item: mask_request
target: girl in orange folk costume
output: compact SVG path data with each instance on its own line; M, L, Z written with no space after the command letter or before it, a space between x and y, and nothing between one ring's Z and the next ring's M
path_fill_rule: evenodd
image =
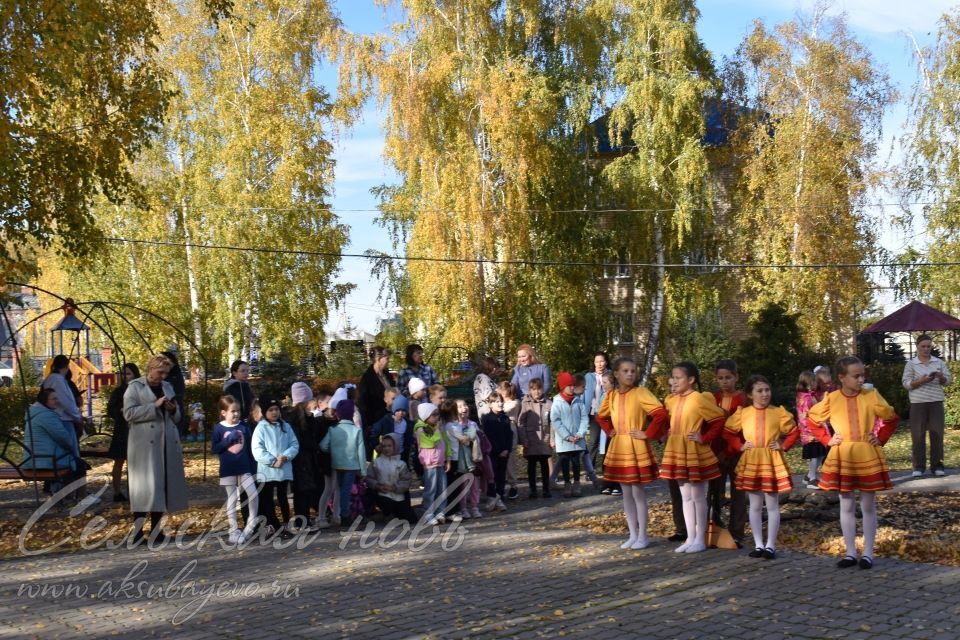
M624 511L629 531L629 539L621 545L621 549L642 549L648 546L647 530L648 512L645 485L658 477L657 465L648 438L656 438L667 418L664 408L647 388L635 386L637 378L637 366L634 360L627 358L619 358L614 362L613 371L618 384L617 388L606 393L597 414L597 421L610 440L607 446L604 462L604 480L621 484L623 495ZM652 418L650 426L644 431L648 417Z
M707 514L707 482L720 476L717 459L708 444L721 434L726 416L711 394L694 391L694 385L699 386L699 369L691 362L681 362L672 369L671 376L672 395L666 399L666 409L669 415L670 425L661 465L661 477L679 481L683 504L683 511L687 534L687 541L674 551L695 553L706 550Z
M864 365L857 357L849 356L840 359L835 366L841 388L831 392L809 410L807 417L808 428L821 443L830 448L822 468L819 483L821 489L840 492L840 522L847 554L837 563L840 569L859 565L861 569L870 569L873 565L873 556L877 525L875 492L892 488L887 464L881 448L893 433L899 421L893 409L875 389L863 390L865 375ZM858 563L856 556L856 539L855 490L859 490L864 532L863 553ZM882 419L882 427L874 433L876 418ZM834 432L832 437L824 425L829 420Z
M749 518L756 549L750 553L750 557L770 559L775 559L776 542L780 521L779 492L789 492L792 488L790 472L783 455L798 439L799 431L791 414L782 407L770 407L772 391L769 381L763 376L755 375L750 377L746 385L746 392L753 405L741 408L726 421L724 435L731 448L743 450L735 472L737 489L747 492L749 500ZM767 540L764 546L762 535L762 506L765 501L767 510Z

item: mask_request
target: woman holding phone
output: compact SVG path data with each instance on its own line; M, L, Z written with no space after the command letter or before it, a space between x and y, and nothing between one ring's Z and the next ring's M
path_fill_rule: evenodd
M123 398L123 415L129 425L128 454L128 476L130 507L134 517L134 545L143 540L143 525L148 511L151 518L151 539L159 544L165 538L159 525L164 513L185 510L187 506L183 458L177 425L180 415L173 388L165 379L174 364L166 357L157 354L148 361L145 375L130 382Z

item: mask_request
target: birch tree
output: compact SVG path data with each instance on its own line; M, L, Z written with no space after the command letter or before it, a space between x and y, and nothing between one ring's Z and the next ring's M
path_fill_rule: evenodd
M937 262L957 262L960 258L960 10L954 9L940 19L934 45L922 47L913 39L919 77L911 95L910 127L902 140L906 154L903 185L906 199L926 202L921 211L926 228L926 243L912 249L903 258L906 264L921 260ZM903 270L912 277L907 288L954 315L960 311L960 270L953 265ZM912 209L908 208L906 222L912 222Z
M407 261L399 288L411 328L436 343L491 350L512 349L520 342L534 342L553 363L571 363L606 337L604 315L596 303L599 286L597 269L572 267L552 268L503 261L577 261L587 255L595 259L603 235L594 216L569 211L593 207L593 191L583 153L583 140L597 103L605 32L597 4L589 1L558 3L544 1L404 0L405 22L397 27L390 54L376 69L382 104L387 108L385 156L401 177L400 184L380 191L384 224L393 233L396 244L410 256L450 259L447 263Z
M881 176L875 160L882 116L896 95L885 73L878 69L866 47L850 34L843 18L828 18L822 5L811 15L770 28L757 21L727 66L725 75L728 103L745 107L738 115L733 145L739 178L734 197L736 235L731 259L736 262L793 265L831 263L857 263L871 258L876 250L876 226L864 206L870 188L878 184ZM800 324L809 342L819 348L849 349L856 329L856 309L864 310L870 301L869 274L862 269L799 269L790 267L746 270L740 273L741 283L748 293L747 307L754 315L770 303L780 304L791 313L802 312Z
M699 13L692 0L607 0L604 4L612 25L610 91L618 99L610 110L609 131L611 142L627 152L609 164L603 173L613 197L621 207L647 210L619 218L614 227L627 243L632 260L660 264L668 262L697 262L703 258L703 231L712 224L712 205L707 154L704 145L704 110L707 98L716 92L712 62L695 29ZM641 275L641 283L650 294L649 330L645 339L643 379L649 376L657 354L669 283L664 267Z
M330 210L327 203L333 179L332 139L336 127L348 123L359 103L351 85L342 86L337 101L313 79L318 66L341 55L350 41L326 0L234 1L229 15L211 28L205 3L193 0L166 5L159 19L162 43L158 55L175 92L167 114L167 122L151 152L135 165L134 172L147 185L146 208L100 209L103 226L117 236L136 240L169 241L178 246L116 245L85 270L88 284L96 291L99 280L116 283L115 299L138 299L148 308L159 308L187 331L213 362L253 353L286 350L298 357L321 342L329 303L340 298L349 286L330 286L339 269L339 253L347 238L347 229ZM206 245L252 247L253 251L200 248ZM323 254L309 256L271 251L302 249ZM104 271L115 271L116 277L103 278Z

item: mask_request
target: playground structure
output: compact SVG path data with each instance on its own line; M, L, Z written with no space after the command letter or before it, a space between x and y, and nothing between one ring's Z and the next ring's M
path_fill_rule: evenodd
M117 380L116 374L110 371L111 361L109 357L102 359L104 370L98 367L91 361L90 332L89 326L75 316L77 308L72 298L66 298L61 308L64 314L63 318L50 329L50 347L47 360L44 364L43 373L44 378L51 373L54 356L61 354L67 355L70 360L71 378L84 396L82 412L85 408L86 418L93 418L93 396L102 387L116 384ZM72 336L65 340L66 335Z
M203 376L202 397L206 401L209 366L205 356L188 334L161 316L147 309L132 304L110 301L87 301L79 302L33 285L9 282L8 286L17 287L50 296L60 301L62 305L37 315L16 327L11 323L8 302L0 294L0 321L5 329L6 337L0 347L11 354L10 363L11 382L22 389L24 415L29 421L26 377L23 370L31 364L25 360L18 336L47 316L62 310L63 316L50 331L49 353L41 358L43 362L42 372L44 376L49 374L54 356L61 354L68 356L73 380L84 394L84 406L88 417L93 417L93 395L102 387L116 384L117 376L114 370L121 371L127 360L125 353L117 342L112 329L112 322L118 319L129 327L151 355L160 351L153 349L151 342L127 316L133 312L150 317L167 326L184 344L189 345L202 364ZM113 347L99 351L101 365L96 364L90 341L91 324ZM19 473L19 460L13 460L7 455L13 435L8 435L5 442L0 443L0 457ZM40 504L39 480L44 480L36 474L28 477L20 473L21 479L33 482L36 505ZM206 479L207 447L202 446L203 479ZM26 448L33 450L33 443L25 442Z

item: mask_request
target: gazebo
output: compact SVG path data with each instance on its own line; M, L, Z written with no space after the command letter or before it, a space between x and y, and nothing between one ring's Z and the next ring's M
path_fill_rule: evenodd
M903 333L910 334L918 332L937 333L942 333L944 339L940 341L944 348L943 358L950 360L957 360L958 342L958 331L960 331L960 320L939 310L918 301L914 301L862 330L862 334L890 334ZM914 354L914 342L911 337L908 341L908 358L912 358ZM879 341L882 347L885 338L881 337Z

